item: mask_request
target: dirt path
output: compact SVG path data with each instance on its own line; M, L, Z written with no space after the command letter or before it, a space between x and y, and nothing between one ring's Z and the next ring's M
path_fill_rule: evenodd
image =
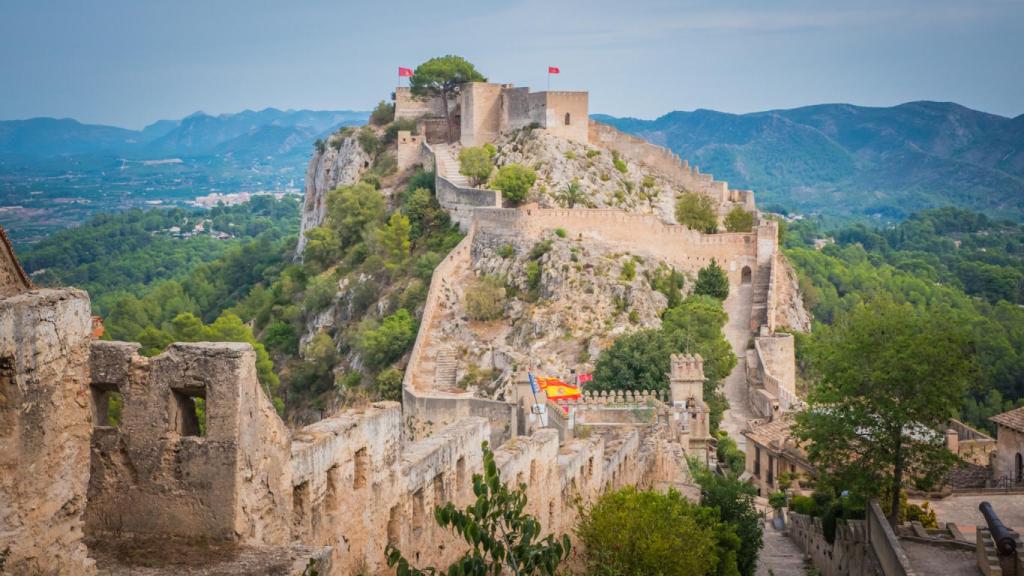
M740 449L745 449L745 439L740 432L745 428L747 420L754 417L748 405L744 366L746 350L751 337L750 324L753 290L751 284L731 288L730 294L724 303L729 319L725 327L726 338L730 343L737 358L737 364L724 383L724 391L729 403L729 409L725 412L721 425L737 443Z

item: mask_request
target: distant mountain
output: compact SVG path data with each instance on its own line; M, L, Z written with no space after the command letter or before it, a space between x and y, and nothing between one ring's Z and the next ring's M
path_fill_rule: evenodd
M179 120L160 120L140 130L85 124L69 119L38 118L14 121L0 121L0 222L17 242L29 242L46 236L55 229L75 225L93 214L137 207L180 205L208 193L257 192L301 193L307 163L316 140L343 126L365 124L368 112L344 111L278 110L270 109L212 116L201 111Z
M1024 114L1012 119L972 110L953 103L913 102L889 108L873 108L836 103L739 115L706 110L673 112L652 121L597 115L593 118L667 147L733 187L755 189L761 206L776 204L793 211L816 212L839 217L879 215L897 220L923 208L952 205L974 209L999 217L1024 220Z
M48 157L84 154L125 156L132 159L151 159L169 156L188 157L224 153L226 143L233 142L241 148L254 152L271 154L284 146L291 150L296 139L307 140L310 147L317 136L331 131L340 126L366 123L368 112L342 111L280 110L268 109L213 116L198 112L180 120L161 120L138 131L109 126L84 124L70 119L36 118L28 120L0 121L0 153L32 157Z

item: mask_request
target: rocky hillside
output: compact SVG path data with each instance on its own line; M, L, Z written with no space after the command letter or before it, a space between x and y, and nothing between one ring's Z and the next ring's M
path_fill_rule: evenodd
M452 295L454 313L434 337L454 350L457 366L456 384L460 389L470 389L483 396L502 397L510 374L515 368L528 368L537 373L567 377L572 369L590 371L598 354L618 336L643 328L657 328L660 324L660 317L668 302L666 295L652 288L653 278L668 275L669 269L659 263L626 253L614 252L595 242L582 242L561 237L555 230L539 242L531 243L512 237L478 235L472 248L472 267L449 283L462 288ZM492 320L474 318L476 310L470 302L477 290L488 281L501 289L488 294L497 305L501 315Z
M500 165L516 163L531 167L537 172L538 177L532 197L543 207L612 207L634 212L658 214L667 224L676 222L673 213L676 195L682 190L664 177L626 160L608 150L556 137L542 130L525 129L503 136L496 144L495 164ZM571 193L570 189L575 186L578 194Z

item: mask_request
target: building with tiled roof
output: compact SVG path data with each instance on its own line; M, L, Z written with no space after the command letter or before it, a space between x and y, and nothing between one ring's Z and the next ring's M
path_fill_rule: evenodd
M998 482L1004 481L1017 484L1024 484L1024 407L1020 407L1013 410L999 414L989 419L997 425L997 436L995 457L993 461L993 479Z
M780 482L780 476L784 474L792 475L798 478L812 478L815 473L798 441L792 434L793 418L789 413L770 421L751 421L750 428L743 433L748 440L746 452L747 456L745 476L758 490L759 495L766 496L774 491L789 488Z

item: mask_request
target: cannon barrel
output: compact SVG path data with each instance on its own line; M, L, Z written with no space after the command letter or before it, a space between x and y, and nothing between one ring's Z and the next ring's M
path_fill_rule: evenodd
M1015 553L1017 536L1015 531L1005 526L995 513L990 503L986 501L980 502L979 509L985 518L989 531L992 536L1000 555L1010 555Z

